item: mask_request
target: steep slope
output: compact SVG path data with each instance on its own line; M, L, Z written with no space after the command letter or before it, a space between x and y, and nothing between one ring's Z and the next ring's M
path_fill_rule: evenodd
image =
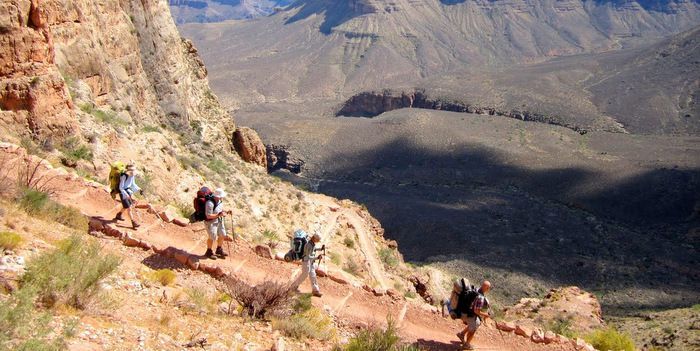
M193 38L204 51L204 56L212 69L222 75L212 82L218 91L229 91L225 100L241 94L245 101L256 101L256 93L272 100L299 96L318 97L332 97L345 92L381 88L390 88L402 83L409 84L438 73L470 68L476 65L534 61L540 61L548 57L609 50L637 42L645 42L687 29L700 23L700 6L696 1L668 2L647 9L634 1L623 4L605 2L496 1L452 2L435 0L423 1L332 1L310 0L298 1L271 17L245 22L185 25L181 28L187 37ZM256 70L270 72L272 77L252 78ZM289 78L280 82L275 76Z
M176 23L180 24L194 22L198 23L205 22L219 22L232 19L254 18L269 15L274 12L276 8L283 7L288 5L294 0L169 0L170 9Z

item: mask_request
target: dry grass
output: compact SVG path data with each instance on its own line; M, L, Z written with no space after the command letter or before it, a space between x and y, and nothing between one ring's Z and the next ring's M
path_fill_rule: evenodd
M228 295L240 305L242 306L245 315L255 318L263 319L269 313L282 308L290 299L292 291L291 285L277 283L269 280L255 286L251 286L240 280L232 277L226 277L224 282Z

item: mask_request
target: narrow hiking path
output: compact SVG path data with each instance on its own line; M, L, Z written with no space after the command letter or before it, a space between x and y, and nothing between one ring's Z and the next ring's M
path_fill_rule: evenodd
M117 229L131 238L147 242L154 255L167 248L172 248L177 252L173 258L177 261L220 268L223 272L254 284L269 280L288 282L300 265L262 257L254 254L254 245L239 239L234 250L224 247L231 255L226 259L207 260L202 257L206 247L206 235L200 223L184 227L164 222L155 214L139 209L142 225L134 231L126 221L116 222L112 219L121 206L110 196L105 186L85 180L61 168L53 168L46 162L39 172L51 178L51 186L56 190L53 198L62 204L76 208L89 217L111 228ZM459 350L455 334L462 327L461 323L443 318L432 308L420 301L411 301L386 295L377 296L359 286L320 277L319 282L324 295L321 299L313 298L314 304L334 315L341 325L364 328L374 325L380 326L385 324L388 316L400 324L400 334L405 340L417 343L427 350ZM493 327L485 326L477 334L475 342L478 350L575 350L570 344L535 344L524 338L516 336L511 333L501 334ZM364 236L367 240L370 232L359 233L364 227L361 218L350 209L332 211L329 207L325 233L333 230L339 217L344 215L358 232L358 238ZM377 268L382 267L370 238L367 242L367 257L374 257L372 265ZM305 281L300 288L304 292L310 292L309 282ZM125 238L120 238L126 246L130 246ZM0 147L0 152L8 153L6 148ZM20 158L24 156L10 153L13 157ZM116 240L109 237L100 240ZM144 250L134 246L132 250ZM384 277L379 271L377 277Z
M323 236L325 238L329 237L336 226L340 217L344 218L351 226L355 232L360 249L364 259L367 264L371 278L376 281L380 288L385 289L389 287L384 271L384 266L379 257L376 247L372 238L372 234L366 230L362 220L353 209L349 209L342 207L337 207L337 204L324 200L320 200L330 208L337 208L336 212L331 212L326 218L325 222L328 227Z

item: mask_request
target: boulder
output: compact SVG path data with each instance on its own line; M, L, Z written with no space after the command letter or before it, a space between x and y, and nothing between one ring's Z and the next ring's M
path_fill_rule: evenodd
M151 245L148 242L144 241L139 241L138 247L139 247L145 250L149 250L151 249Z
M531 341L535 343L544 343L544 332L541 330L537 329L533 331L531 335Z
M125 235L123 239L123 244L128 247L138 247L139 245L139 240L133 238L128 235Z
M375 296L383 296L387 294L387 291L385 289L378 287L377 287L373 289L373 292Z
M284 261L284 253L279 252L278 251L275 255L274 259L280 261Z
M272 259L273 257L272 252L269 246L263 245L257 245L254 249L255 253L259 256L264 257L262 258Z
M398 247L398 243L394 240L391 240L387 241L387 246L392 249L397 249Z
M516 328L516 327L513 323L502 321L498 321L500 322L496 322L496 326L499 330L507 332L513 332Z
M317 267L315 271L316 271L316 275L319 277L327 277L328 274L327 273L325 269L321 267Z
M544 334L544 342L548 344L555 342L557 340L557 336L554 332L550 331L546 331Z
M160 218L164 221L168 223L172 222L176 217L177 219L177 213L175 209L169 206L164 210L159 212L158 214Z
M349 284L348 280L343 277L342 273L338 272L330 272L327 274L328 278L337 283L342 284L344 285Z
M258 165L267 169L267 150L261 139L255 130L245 127L239 127L234 131L232 142L236 151L244 161Z
M373 293L373 289L369 286L367 284L363 284L362 287L362 289L368 292L369 292Z
M181 251L174 253L173 258L178 262L186 266L190 256L187 252Z
M181 227L186 227L190 224L188 220L184 218L180 217L177 217L172 220L172 223Z
M396 289L390 288L386 290L386 294L395 300L399 300L403 297L402 296Z
M284 351L286 350L285 345L284 338L280 336L272 347L271 350L272 351Z
M98 231L102 231L104 228L104 224L102 220L95 218L90 218L89 222L89 226L90 230Z
M198 270L200 264L199 259L199 257L195 255L189 255L187 262L187 264L190 268L194 270Z
M524 326L518 325L515 328L514 332L515 334L526 338L530 338L532 334L532 330L529 328Z

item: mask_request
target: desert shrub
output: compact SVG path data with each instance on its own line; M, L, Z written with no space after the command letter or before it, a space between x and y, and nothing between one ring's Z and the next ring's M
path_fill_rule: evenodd
M331 262L336 265L339 266L341 265L342 261L342 257L339 253L335 252L330 252L329 254Z
M0 178L3 182L2 193L6 195L16 195L25 189L29 189L51 194L55 192L52 182L58 176L48 176L40 172L42 167L43 160L31 159L24 159L17 162L13 162L4 154L0 160Z
M0 232L0 248L4 249L13 250L19 246L22 242L22 238L19 234L11 232Z
M410 290L406 290L404 294L404 295L406 298L410 298L412 299L417 297L417 295L414 291Z
M545 325L545 329L550 330L555 333L565 336L569 338L572 338L576 336L575 332L572 329L572 319L562 315L558 315L555 319L551 320Z
M354 248L355 244L354 240L353 239L349 237L345 237L343 241L344 245L349 248Z
M334 338L336 334L332 319L317 308L313 307L301 313L296 313L288 317L278 319L276 318L272 320L272 328L279 330L286 336L298 339L309 338L325 341Z
M272 281L266 281L255 286L251 286L240 280L233 277L228 277L223 280L228 293L243 309L243 313L248 316L255 318L264 318L268 312L272 312L284 306L289 300L291 296L292 288L290 284L283 284Z
M359 276L360 272L360 267L358 263L352 259L348 258L346 261L345 265L343 266L343 270L347 272L356 276Z
M87 231L88 227L88 219L75 208L65 206L50 199L47 193L31 189L25 189L20 195L19 200L19 206L29 214L36 217L57 222L69 227L83 231Z
M92 150L88 146L83 144L76 138L69 138L62 144L61 151L65 154L67 158L73 161L83 160L92 161L94 157Z
M50 325L51 315L45 311L41 311L35 306L36 288L21 288L0 304L0 350L52 351L65 350L65 338L71 334L74 324L70 323L64 329L62 333L55 333Z
M109 124L113 126L125 126L129 124L129 122L119 117L115 112L111 111L102 110L97 108L91 104L86 104L79 106L82 111L90 114L100 121Z
M180 216L184 218L188 218L194 213L194 209L192 204L188 204L183 202L177 202L172 204L175 208Z
M210 160L207 163L207 167L215 173L221 175L223 175L229 172L229 168L227 164L223 161L215 158Z
M58 247L53 251L43 254L29 262L27 269L21 280L21 288L31 288L36 290L39 299L45 306L49 307L59 304L66 304L76 308L83 309L96 297L99 291L99 282L113 272L120 263L120 259L113 255L103 253L98 243L94 241L84 241L79 235L74 235L60 242Z
M584 337L585 341L589 343L598 350L623 351L634 351L635 347L633 342L627 333L622 333L618 331L613 327L610 327L596 330Z
M153 132L158 133L161 131L160 127L152 125L145 125L144 127L143 125L142 131L145 133L149 133Z
M207 294L206 289L202 287L193 287L185 290L189 300L198 310L210 312L214 310L214 298Z
M388 318L386 329L370 328L360 331L355 337L351 338L345 347L336 347L335 350L350 351L420 351L418 347L401 343L396 324L391 318Z
M399 261L395 251L389 248L383 248L379 250L379 256L382 262L388 267L395 267L398 265Z
M157 282L164 286L168 286L175 282L176 278L175 272L169 269L160 269L148 273L146 278L152 281Z
M278 241L279 239L279 237L277 233L271 230L265 230L262 235L267 239L270 241Z

